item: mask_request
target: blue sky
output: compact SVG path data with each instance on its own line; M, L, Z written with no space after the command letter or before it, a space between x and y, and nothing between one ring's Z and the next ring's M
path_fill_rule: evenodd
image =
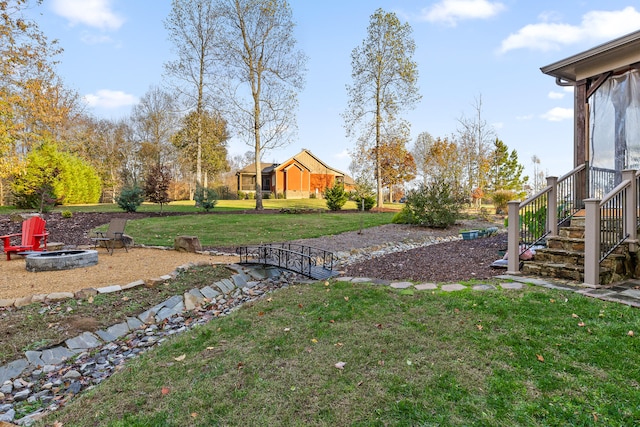
M533 154L540 158L540 168L549 174L559 176L572 169L573 125L573 93L555 84L554 79L541 73L540 68L640 28L640 2L627 0L553 0L443 0L429 1L407 0L290 0L299 46L309 57L306 88L299 96L298 140L285 148L266 153L264 161L283 161L306 147L331 165L348 173L349 153L355 143L346 138L341 115L347 104L346 85L351 83L350 53L365 39L370 17L377 8L396 13L401 20L411 25L417 48L414 59L418 63L422 99L417 108L403 115L412 123L412 144L418 134L425 131L436 137L444 137L456 132L459 118L474 116L477 99L481 97L483 118L509 147L517 150L520 161L531 175ZM151 87L162 84L163 64L174 58L163 23L170 10L170 0L44 0L44 4L31 12L49 39L58 39L64 50L58 70L67 85L80 93L88 103L88 112L100 118L118 118L128 114L131 108ZM230 154L242 154L251 147L234 139L229 146Z

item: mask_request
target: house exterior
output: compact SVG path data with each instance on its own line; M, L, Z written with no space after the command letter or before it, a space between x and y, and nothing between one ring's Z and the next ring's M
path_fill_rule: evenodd
M262 188L263 194L283 195L287 199L294 199L309 198L312 194L316 197L321 197L325 190L333 186L335 182L343 183L347 191L354 188L354 182L352 178L344 173L327 165L309 150L303 148L301 152L281 163L262 163ZM247 192L255 192L256 175L254 163L236 172L238 191Z
M613 181L596 183L603 186L591 185L589 197L604 194L620 181L622 169L640 169L640 30L541 68L542 72L555 78L558 85L574 87L574 168L585 163L591 174L603 173L613 177Z
M585 286L594 287L628 278L640 278L640 257L638 235L640 199L640 32L639 30L541 68L542 72L555 78L558 85L574 87L574 168L561 177L547 177L547 187L527 200L509 202L508 253L517 254L533 246L547 244L534 257L535 266L525 261L524 271L537 271L540 275L582 280ZM523 266L518 256L509 256L507 271L517 275ZM571 276L559 276L565 271ZM549 273L557 267L558 273Z

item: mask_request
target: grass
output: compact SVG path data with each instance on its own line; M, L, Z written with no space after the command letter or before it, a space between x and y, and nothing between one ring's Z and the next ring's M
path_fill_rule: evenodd
M55 345L86 330L94 330L108 327L126 320L126 317L137 315L172 296L181 294L196 287L201 288L223 278L231 277L232 272L224 266L210 266L208 267L195 267L182 272L175 278L153 288L139 287L114 293L96 295L90 304L87 300L70 300L46 306L34 304L18 309L0 311L0 334L2 341L0 348L0 365L23 357L25 351L32 350Z
M322 199L263 199L263 207L266 209L310 209L327 210L326 200ZM57 206L53 212L59 212L67 210L73 212L123 212L116 204L104 204L69 205ZM212 212L225 211L255 210L255 200L219 200ZM163 206L163 212L203 212L202 208L196 208L193 201L184 200L172 202ZM145 202L138 208L138 212L160 212L160 206L156 204ZM7 206L0 206L0 214L9 214L20 210ZM349 201L344 205L343 210L359 210L354 201ZM403 205L396 203L392 204L386 203L385 208L400 210Z
M313 214L279 214L193 215L147 218L128 222L126 232L138 243L149 245L172 246L176 235L197 235L203 246L228 247L267 242L276 242L330 235L356 230L390 223L394 213L355 213L349 214L327 213L317 213Z
M590 299L577 294L533 287L516 290L405 293L383 286L337 282L292 286L173 339L132 362L97 388L83 394L45 421L49 426L56 420L65 426L256 426L260 425L315 426L412 426L416 425L473 426L634 425L640 418L640 370L636 363L640 342L627 331L640 331L640 311L627 306ZM345 362L344 369L335 368L337 362Z

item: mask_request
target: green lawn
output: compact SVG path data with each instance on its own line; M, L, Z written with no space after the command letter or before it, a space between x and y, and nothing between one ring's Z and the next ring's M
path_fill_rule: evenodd
M301 209L318 209L327 210L326 200L321 199L263 199L263 208L268 209L298 208ZM57 206L53 212L59 212L67 210L73 212L123 212L116 204L92 204L90 205L71 205ZM255 200L219 200L213 211L242 210L251 210L255 209ZM176 201L163 206L162 210L168 212L200 212L204 210L196 208L193 201ZM160 205L149 203L144 203L139 207L138 212L160 212ZM17 211L14 207L0 206L0 214L12 213ZM358 210L355 202L349 201L343 206L343 210ZM404 205L395 203L393 204L385 204L385 207L399 210Z
M48 417L48 426L56 420L65 426L437 426L632 426L640 420L640 372L637 362L640 341L628 331L640 331L640 311L624 305L604 302L576 294L529 286L522 290L406 292L379 285L338 282L291 286L181 336L176 336L153 351L131 362L113 377ZM335 367L338 362L344 362L343 370Z
M203 246L227 247L261 243L285 241L329 235L390 223L394 213L356 213L347 214L333 213L294 214L242 214L220 215L188 215L148 218L128 222L126 232L137 244L168 246L172 246L176 235L197 235Z

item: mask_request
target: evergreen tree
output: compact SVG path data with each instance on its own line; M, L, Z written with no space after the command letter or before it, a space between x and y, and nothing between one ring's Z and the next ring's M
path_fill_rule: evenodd
M521 195L525 183L528 182L528 176L523 176L524 166L518 162L518 156L515 148L509 153L508 147L501 139L496 138L491 156L491 164L489 174L489 191L494 192L500 190L509 190Z

